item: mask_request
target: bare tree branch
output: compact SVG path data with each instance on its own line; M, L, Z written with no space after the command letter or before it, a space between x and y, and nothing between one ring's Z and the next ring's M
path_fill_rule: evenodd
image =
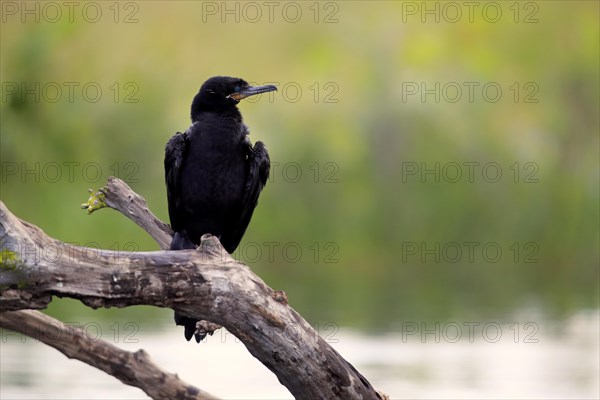
M0 326L31 336L57 349L67 356L84 362L114 376L126 384L140 388L151 397L155 399L173 398L190 399L217 399L211 395L182 381L175 375L160 370L142 349L132 354L102 340L92 341L78 329L70 329L61 322L37 311L24 310L0 312ZM44 308L51 300L51 296L39 298L37 305L36 300L26 295L22 298L7 290L10 281L17 278L22 286L25 272L20 269L21 261L18 255L29 251L34 260L44 257L62 257L63 251L68 249L67 245L54 240L46 240L42 231L38 228L13 216L11 221L5 221L4 204L0 203L0 221L2 225L0 232L0 241L2 252L2 259L0 279L1 298L5 299L9 308L22 309L23 300L33 308ZM119 179L111 177L105 187L97 192L90 191L90 205L96 205L90 212L108 206L117 210L130 218L150 234L162 248L168 248L171 236L170 227L159 220L150 212L144 199L131 190L128 185ZM36 244L24 236L23 226L39 234L35 236L43 241ZM87 249L86 253L89 258L94 256L95 249ZM105 201L105 205L99 206L98 197ZM11 305L12 300L21 305ZM68 250L64 255L68 257Z
M132 190L125 182L118 178L111 176L108 180L106 186L97 191L89 190L90 196L87 202L82 204L82 208L87 209L89 214L99 209L107 207L117 210L134 222L149 234L159 245L161 249L168 250L170 245L173 233L171 227L160 220L150 211L144 198Z
M371 399L382 398L362 375L323 340L305 320L288 305L285 294L270 288L245 265L232 259L216 238L206 234L197 250L170 252L141 252L124 257L112 251L96 250L68 245L49 237L38 228L17 218L0 201L0 239L2 247L19 255L4 269L0 283L0 311L45 307L53 295L78 299L92 308L113 306L120 307L143 304L171 308L192 318L211 321L225 327L243 342L250 352L272 371L296 398L347 399ZM112 203L118 210L127 209L131 219L146 229L151 215L142 198L130 197L128 185L117 182L122 190L119 195L133 200L125 207L117 201ZM49 249L56 249L60 257L42 257ZM155 221L149 224L165 231ZM103 201L113 192L107 191ZM153 227L154 237L160 236Z
M165 372L155 365L144 350L139 350L134 353L128 352L102 340L92 340L79 328L70 328L61 322L38 311L25 310L0 313L0 326L25 334L57 349L68 357L82 361L114 376L126 384L140 388L150 397L157 399L211 400L216 398L209 394L180 380L176 375Z
M162 250L169 250L173 232L170 226L164 223L160 220L150 211L144 198L135 192L121 179L111 176L108 180L106 186L96 191L89 189L90 195L87 202L82 204L82 208L87 209L89 215L100 209L108 207L118 211L134 222L149 234L159 245ZM202 332L212 335L216 330L222 327L209 321L199 321L198 329Z

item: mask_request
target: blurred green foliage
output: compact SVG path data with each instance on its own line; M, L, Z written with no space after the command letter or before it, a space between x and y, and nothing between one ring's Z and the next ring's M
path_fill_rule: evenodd
M240 14L208 14L207 5L221 7L221 2L158 2L120 3L120 15L116 17L110 3L101 3L102 19L90 24L76 11L72 23L66 15L54 22L4 13L1 31L1 199L15 214L63 241L129 252L158 249L151 239L131 222L109 209L89 216L78 205L87 199L87 188L100 188L111 174L125 178L161 219L168 221L162 164L164 144L173 133L188 128L190 101L205 78L215 75L236 75L256 83L279 82L279 93L239 105L254 139L267 143L275 167L236 257L246 261L271 287L287 291L290 302L311 322L325 321L373 329L392 329L403 321L504 317L528 307L540 308L552 318L598 304L599 264L599 2L580 1L501 3L502 17L493 24L477 8L470 22L466 7L458 23L447 21L455 14L424 15L420 2L299 2L304 17L291 24L277 7L270 23L266 7L260 20L236 2L226 3ZM50 311L57 314L74 312L74 302L53 301ZM503 91L495 103L481 89L489 82ZM142 311L110 310L108 316L157 313L145 307ZM422 85L432 93L409 94ZM24 90L39 84L38 97ZM462 88L462 97L456 101L456 87ZM468 84L475 85L471 102ZM95 101L97 86L103 91Z

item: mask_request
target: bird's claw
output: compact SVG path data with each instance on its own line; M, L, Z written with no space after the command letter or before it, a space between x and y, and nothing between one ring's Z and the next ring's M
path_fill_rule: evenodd
M81 209L87 209L89 215L90 214L97 210L107 207L107 205L105 202L105 194L102 189L95 191L92 189L88 189L89 194L90 194L88 199L86 203L81 204Z

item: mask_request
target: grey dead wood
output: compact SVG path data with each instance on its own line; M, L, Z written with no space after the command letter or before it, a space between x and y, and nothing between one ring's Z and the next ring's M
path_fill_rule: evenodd
M213 236L205 235L198 250L139 252L127 255L117 252L68 245L50 237L37 227L16 217L0 201L0 242L4 254L16 254L17 258L4 257L0 282L0 312L45 308L54 296L74 298L93 308L147 305L170 308L190 317L203 321L211 331L222 325L243 342L249 352L274 373L282 384L298 399L382 399L388 396L377 392L361 374L326 342L317 333L298 313L289 306L284 292L271 289L245 265L233 259ZM112 177L103 190L103 204L123 213L143 228L164 248L170 239L170 228L151 213L142 197L136 194L121 180ZM0 324L4 326L6 318L3 314ZM166 398L152 395L144 389L152 398ZM136 363L129 363L130 368L136 368ZM119 380L131 384L128 378Z
M141 349L133 353L121 349L105 341L92 339L86 332L79 328L70 327L57 320L38 311L30 310L10 311L0 313L0 326L25 334L48 345L57 349L70 358L79 360L97 368L115 377L124 383L141 389L149 396L154 399L210 400L216 398L205 392L180 380L176 375L163 371L153 362L145 351Z

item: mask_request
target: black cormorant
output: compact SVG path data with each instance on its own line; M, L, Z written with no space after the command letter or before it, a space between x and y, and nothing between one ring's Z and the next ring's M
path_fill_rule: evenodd
M192 125L183 133L177 133L167 142L164 161L169 215L174 235L170 250L192 249L199 245L201 236L207 233L217 236L224 247L230 254L237 248L249 223L261 192L269 177L270 161L265 145L258 140L253 146L248 136L249 132L236 105L245 97L276 90L274 85L252 86L242 79L219 76L208 79L202 86L191 104ZM175 313L176 324L185 326L185 337L189 341L193 335L198 343L206 335L196 332L196 320Z

